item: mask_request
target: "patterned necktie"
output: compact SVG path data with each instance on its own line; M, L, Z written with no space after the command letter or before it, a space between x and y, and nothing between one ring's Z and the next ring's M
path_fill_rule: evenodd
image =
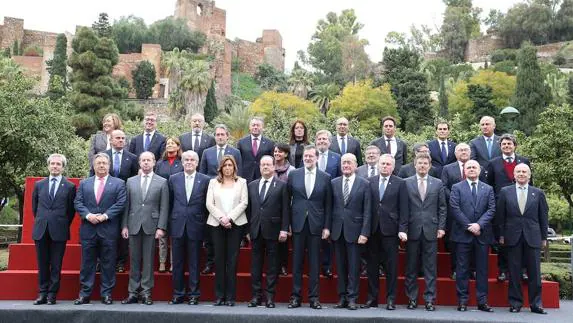
M341 137L341 153L344 154L346 153L346 146L345 137Z
M391 139L386 139L387 143L386 150L387 148L387 154L392 154L391 147Z
M145 200L147 192L148 182L149 175L144 175L143 178L143 182L141 187L142 195L142 201Z
M475 205L477 201L477 186L476 182L472 182L471 185L471 192L474 204Z
M119 177L120 169L120 156L119 152L114 152L114 158L113 165L114 177Z
M371 168L370 174L369 176L371 177L376 175L375 170L375 166L370 166Z
M252 152L253 156L256 156L258 151L258 137L254 137L252 143Z
M151 140L150 137L151 134L150 133L146 133L146 137L144 147L144 151L149 151L150 141Z
M420 196L422 201L426 200L425 199L426 193L425 180L424 178L420 178L419 185L418 187Z
M49 192L50 198L53 199L55 198L55 191L57 180L56 178L52 178L51 180L51 184Z
M305 186L307 198L309 198L312 192L313 188L313 182L312 184L313 176L313 172L309 171L306 173L305 182Z
M187 202L190 199L193 187L193 176L186 175L186 183L185 181L186 192Z
M491 159L492 153L492 140L493 139L489 138L488 137L487 142L488 158Z
M445 164L447 160L447 155L446 146L444 141L442 141L441 144L441 158L443 163Z
M266 193L268 180L264 180L263 185L261 189L259 198L261 203L265 200L264 199Z
M324 171L326 167L326 153L322 153L320 154L319 169L322 171Z
M527 197L526 196L526 191L525 187L519 187L519 193L518 204L520 211L522 215L524 214Z
M379 187L379 200L382 201L385 191L385 183L386 179L385 177L381 177L381 179Z
M193 150L197 152L198 149L200 145L199 140L199 133L195 133L194 136L195 137L193 146Z
M465 181L466 178L465 173L464 168L465 170L465 163L462 163L461 171L462 177Z
M218 148L218 153L217 157L218 163L220 163L223 157L223 155L224 149L221 147Z
M105 184L104 179L106 178L102 177L99 177L98 180L99 180L99 184L98 189L96 195L96 204L100 204L99 203L103 194Z
M349 195L349 183L350 179L348 176L345 180L343 191L343 197L345 206L346 205L348 201Z

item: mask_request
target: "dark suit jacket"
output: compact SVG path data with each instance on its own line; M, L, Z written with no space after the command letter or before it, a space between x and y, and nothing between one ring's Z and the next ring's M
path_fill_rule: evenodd
M413 176L416 174L416 170L412 162L402 166L399 171L397 175L399 177L405 179L409 177ZM430 176L434 177L439 178L438 175L437 169L433 166L431 166L429 172L428 172Z
M160 160L165 149L165 142L166 138L158 132L156 131L151 139L150 146L148 150L154 154L156 162ZM144 148L145 134L141 134L131 139L129 146L129 151L138 157L141 153L145 151Z
M154 172L158 175L168 180L170 176L175 174L184 170L183 167L182 163L180 159L175 159L172 166L168 160L162 160L164 159L157 161Z
M408 230L408 239L413 240L419 240L423 231L426 240L433 241L437 240L437 230L445 230L446 226L447 204L446 205L445 192L441 180L427 175L426 192L426 197L422 202L418 189L418 183L417 176L413 176L405 179L408 193L409 203Z
M242 160L242 167L239 171L240 176L246 179L248 184L252 181L261 177L259 165L259 162L262 156L266 155L273 156L275 143L267 137L260 136L259 143L256 156L253 157L251 136L250 134L237 141L237 149L239 150Z
M196 151L200 160L204 150L208 148L217 145L214 137L208 134L203 131L200 139L200 143L199 147ZM189 132L182 134L179 138L181 145L182 153L188 150L192 150L194 138L193 136L193 132Z
M498 194L502 188L506 186L513 185L515 182L508 177L504 167L505 160L503 155L501 156L491 159L487 166L487 180L488 184L494 188L496 195ZM518 164L523 163L530 166L530 161L526 158L515 154L515 162ZM530 185L532 185L531 178L530 180Z
M327 161L326 166L324 171L329 174L332 179L341 176L341 156L340 154L329 151L327 155ZM320 154L318 159L317 166L319 165L320 158Z
M398 232L407 232L409 208L408 202L408 195L405 181L395 175L391 175L386 183L384 194L382 201L379 200L380 192L379 187L380 175L368 178L371 196L371 211L372 215L371 222L372 234L379 228L383 236L392 236L397 237Z
M138 172L139 168L138 157L130 152L126 149L123 149L120 167L119 178L126 182L128 178L135 176ZM110 158L110 165L109 172L110 176L114 176L114 164L113 149L105 151ZM92 165L90 172L90 176L94 176L95 172Z
M190 240L203 240L203 236L208 214L206 207L206 197L210 178L202 173L195 172L194 182L191 197L187 201L185 186L185 172L180 172L169 177L170 205L170 221L169 230L172 237L177 238L182 238L185 233Z
M357 139L347 135L346 138L346 152L351 153L355 155L357 160L358 166L362 166L362 153L360 143ZM329 150L334 152L340 155L342 155L341 149L338 142L338 134L330 137L331 146L330 146Z
M308 220L309 228L312 235L321 235L323 229L327 229L331 227L332 211L332 189L330 175L315 168L316 176L314 187L310 197L307 196L305 186L305 167L290 171L288 178L288 187L292 197L291 218L291 227L293 232L297 233L301 232L304 226L305 220Z
M112 176L108 176L100 202L96 203L94 187L95 175L81 181L76 196L74 203L76 211L78 212L82 220L80 231L80 238L83 240L93 239L96 235L103 239L116 240L119 235L119 230L124 208L126 201L126 190L124 181L118 178ZM86 216L90 213L95 214L99 213L108 215L108 220L95 225L86 220Z
M218 146L214 146L208 148L203 151L203 155L201 159L200 166L198 170L201 173L213 178L217 176L219 166L218 157ZM224 155L231 155L234 157L237 164L238 172L240 175L242 167L242 163L241 154L238 149L227 145L224 152Z
M395 158L395 166L393 174L397 175L400 169L403 165L407 163L407 146L405 142L399 138L395 138L396 142L397 150L394 156ZM375 145L380 149L382 154L387 154L387 149L386 145L387 143L384 136L371 141L370 145Z
M466 181L462 181L452 186L450 202L450 206L453 216L454 221L451 230L450 239L455 242L462 243L471 243L475 239L482 244L493 244L492 220L495 213L495 197L492 187L478 180L477 189L477 203L474 203L472 196L470 184ZM479 223L481 233L479 236L475 236L466 229L470 223Z
M528 187L527 199L523 216L519 209L515 184L501 189L497 202L496 215L499 219L500 227L500 236L504 238L506 246L515 246L522 234L528 245L533 248L541 248L541 240L546 240L548 231L548 207L545 195L543 191L533 186Z
M359 166L356 170L356 175L365 178L369 178L371 169L370 170L370 165L366 164ZM376 168L376 176L378 173L377 165L373 166Z
M249 226L250 237L253 239L259 238L259 232L263 239L277 241L279 236L280 231L288 231L290 223L290 198L287 183L281 181L274 177L271 182L267 184L266 194L263 201L260 200L259 187L261 178L248 184L248 194L249 200L246 212Z
M332 180L333 203L332 212L332 218L331 239L336 241L342 238L347 242L356 244L360 235L369 237L371 232L371 205L370 200L371 196L368 181L361 177L355 176L354 182L350 191L347 203L344 203L343 192L343 182L346 177L342 176Z
M430 155L432 160L432 165L435 169L437 178L441 178L441 175L443 167L455 161L456 161L455 150L456 145L453 141L447 140L447 149L448 153L445 163L442 159L441 150L441 146L440 142L436 139L435 139L428 142L428 146L430 151Z
M32 195L32 210L34 217L34 224L32 236L33 240L41 240L47 230L48 231L52 241L64 241L69 240L70 236L69 226L73 220L75 212L74 205L74 201L76 194L76 185L62 177L54 199L50 198L49 192L50 188L49 177L35 183Z
M486 142L483 135L480 135L470 141L471 155L471 159L477 160L480 165L482 169L487 168L487 165L490 160L488 154ZM494 135L492 144L491 153L491 159L502 155L502 153L499 144L499 136Z

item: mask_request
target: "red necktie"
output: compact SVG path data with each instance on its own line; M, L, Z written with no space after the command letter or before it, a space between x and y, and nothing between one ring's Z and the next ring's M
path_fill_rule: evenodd
M257 143L258 139L256 136L255 138L253 138L252 146L252 150L253 156L256 156L258 151L258 147Z

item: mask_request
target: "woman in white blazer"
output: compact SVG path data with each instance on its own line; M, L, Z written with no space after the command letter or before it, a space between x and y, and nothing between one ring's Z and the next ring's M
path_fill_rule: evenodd
M207 222L211 229L214 246L215 260L215 277L216 281L215 288L216 300L214 306L224 305L231 306L235 305L237 260L240 248L240 244L244 227L247 223L246 210L248 202L248 193L246 180L238 176L237 164L233 156L226 155L221 159L217 177L211 180L208 187L206 207L210 213Z

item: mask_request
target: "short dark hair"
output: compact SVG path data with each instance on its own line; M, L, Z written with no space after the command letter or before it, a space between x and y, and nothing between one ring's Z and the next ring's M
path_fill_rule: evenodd
M319 156L319 152L317 148L314 144L309 144L304 147L304 151L305 151L309 150L314 149L317 157Z
M500 147L501 145L503 140L508 140L513 142L514 146L517 146L517 142L516 138L513 134L509 134L507 133L502 135L501 135L498 142L499 142Z
M392 116L384 116L386 117L382 118L382 124L383 124L387 121L389 120L393 122L394 126L396 126L396 119Z
M284 152L286 155L287 160L290 153L290 146L287 144L281 143L277 143L276 145L275 143L275 148L279 150L280 151Z

